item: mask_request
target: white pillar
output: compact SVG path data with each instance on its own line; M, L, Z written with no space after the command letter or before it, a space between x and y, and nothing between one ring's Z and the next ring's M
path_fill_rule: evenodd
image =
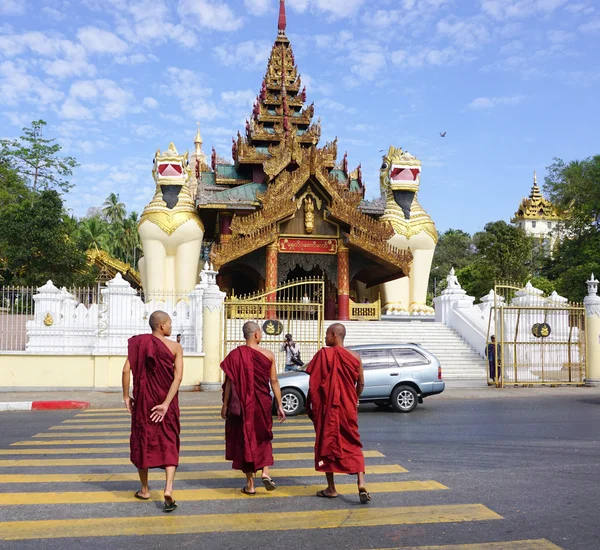
M217 272L211 267L205 266L201 286L204 286L203 303L203 331L204 369L201 391L219 391L222 387L220 366L222 341L223 337L222 328L223 306L225 293L221 292L216 282Z
M584 303L586 310L586 344L587 370L586 385L593 386L600 386L600 298L597 294L598 290L598 283L593 274L588 282L588 295L584 299Z

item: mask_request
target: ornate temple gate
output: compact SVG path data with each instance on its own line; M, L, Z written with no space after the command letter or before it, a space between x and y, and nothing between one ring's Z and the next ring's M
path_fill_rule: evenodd
M285 362L285 354L281 349L285 334L290 333L299 347L302 360L307 364L319 348L323 346L323 331L325 283L323 279L300 279L282 285L273 290L242 297L231 296L226 299L224 305L224 320L223 357L236 347L245 343L242 328L246 321L255 321L263 330L263 340L261 345L270 350L275 354L278 371L283 371Z
M544 297L541 292L528 285L524 288L510 283L495 284L494 304L490 310L487 341L490 345L492 335L496 336L494 371L497 386L546 384L553 385L582 385L586 376L586 320L585 307L581 304L571 303L555 294L549 297Z

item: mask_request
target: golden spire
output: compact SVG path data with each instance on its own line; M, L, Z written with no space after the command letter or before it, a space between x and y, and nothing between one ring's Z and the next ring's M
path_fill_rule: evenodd
M201 123L197 122L197 133L194 141L195 145L195 150L196 156L200 156L202 147L203 141L200 130L200 124Z
M537 186L537 174L535 169L534 172L534 186Z

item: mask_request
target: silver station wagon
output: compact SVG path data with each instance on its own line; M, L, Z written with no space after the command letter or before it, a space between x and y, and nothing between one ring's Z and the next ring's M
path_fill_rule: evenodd
M411 412L426 397L442 393L445 389L440 363L436 357L417 344L379 344L369 345L351 346L347 348L358 352L362 360L364 371L365 386L359 403L372 403L383 408L391 406L398 412ZM282 405L286 415L293 416L300 414L305 407L309 384L309 375L302 370L284 373L278 375L282 394Z

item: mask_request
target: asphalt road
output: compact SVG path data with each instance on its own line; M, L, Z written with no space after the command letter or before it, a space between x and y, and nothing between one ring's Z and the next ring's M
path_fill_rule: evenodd
M185 409L183 447L193 447L181 453L189 461L180 467L175 496L179 499L179 509L170 517L162 513L159 502L139 502L131 497L138 483L113 474L136 474L128 462L126 417L117 411L14 413L0 413L0 546L10 548L155 548L268 549L341 548L364 549L480 544L472 548L599 550L598 489L600 478L600 398L591 395L541 396L534 389L527 398L454 400L428 399L411 414L403 415L361 406L360 424L367 465L380 472L368 476L374 499L368 507L359 505L351 477L339 478L346 493L335 501L311 497L322 481L310 473L311 434L306 418L293 419L275 430L276 455L286 454L271 472L279 487L273 497L244 497L237 492L243 483L222 459L221 425L213 409ZM161 490L162 482L154 480L152 487ZM481 545L499 541L500 546Z

